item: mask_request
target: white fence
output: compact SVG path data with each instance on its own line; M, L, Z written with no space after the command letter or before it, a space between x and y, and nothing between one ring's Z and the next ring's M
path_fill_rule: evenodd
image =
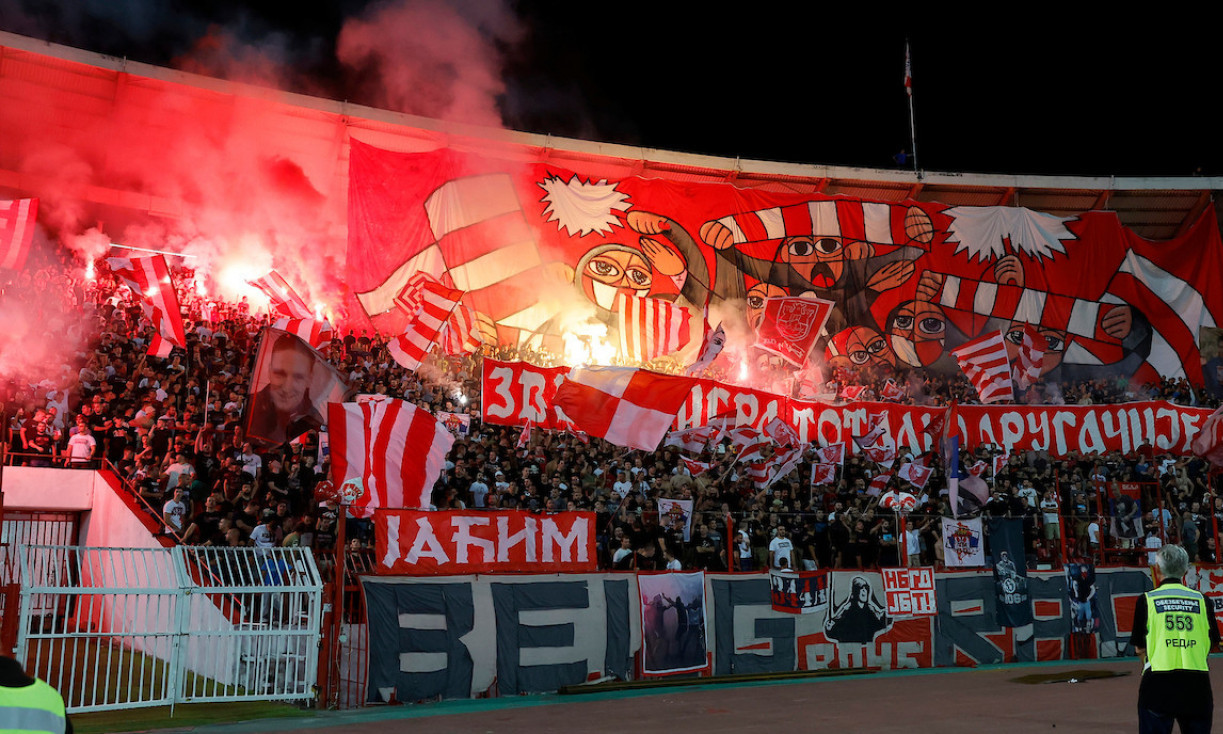
M64 694L70 711L90 711L185 702L253 700L310 700L315 694L321 614L322 581L309 548L239 548L181 547L154 549L24 545L18 551L22 587L18 655L30 673L44 679ZM55 614L36 614L35 600L55 599Z

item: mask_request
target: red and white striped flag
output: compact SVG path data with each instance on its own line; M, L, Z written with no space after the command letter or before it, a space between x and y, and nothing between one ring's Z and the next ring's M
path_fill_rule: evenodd
M827 463L813 463L811 473L811 482L812 486L833 483L835 479L836 465Z
M977 390L981 402L986 404L1015 399L1011 379L1010 366L1002 331L990 333L956 348L952 352L964 373Z
M795 470L802 458L804 448L797 446L785 450L780 450L774 454L767 463L771 471L771 479L774 480L785 477Z
M403 400L388 400L372 403L328 403L328 428L334 481L341 485L353 479L361 479L366 492L350 506L351 515L361 518L370 517L376 508L426 508L430 506L432 489L445 467L445 457L455 439L453 434L429 412Z
M772 444L772 440L751 427L743 427L730 430L729 435L732 445L740 449L735 462L744 463L750 463L761 460L765 457L765 452Z
M770 473L768 464L763 462L758 462L747 465L744 471L744 476L750 480L758 488L762 488L768 485L770 478Z
M418 272L411 275L403 288L394 298L394 304L399 308L411 319L418 313L423 302L423 290L425 282L440 282L423 272Z
M140 301L146 315L155 327L155 333L150 342L149 356L167 357L175 346L185 348L185 332L181 316L181 311L168 267L163 256L159 254L148 257L132 258L110 257L107 262L113 273L123 281Z
M572 369L555 392L554 405L561 410L583 431L617 445L649 451L656 450L692 390L695 379L666 375L630 368L586 367Z
M317 349L331 341L334 331L329 321L314 319L297 319L281 318L272 323L272 328L279 329L293 334L310 344L313 348Z
M252 286L264 293L270 299L270 309L284 316L294 319L313 319L314 315L308 305L294 290L283 277L273 269L262 277L247 282Z
M690 314L688 310L660 299L639 297L620 292L616 298L619 322L620 350L623 358L633 362L648 362L658 357L680 350L690 342Z
M38 199L0 200L0 268L19 270L24 266L35 229L38 204Z
M906 41L904 72L904 84L906 92L910 98L913 94L912 83L911 60L910 47L908 42Z
M422 287L422 298L421 305L413 321L408 326L404 333L391 340L388 344L388 350L397 363L409 370L417 370L437 339L442 329L463 295L463 291L450 288L435 282L426 282Z
M1038 381L1042 372L1044 355L1048 348L1048 339L1029 324L1022 324L1022 341L1018 344L1017 359L1018 364L1014 368L1014 379L1021 389L1027 389Z
M441 340L442 349L445 354L454 356L470 354L480 348L482 340L474 310L460 302L447 322Z

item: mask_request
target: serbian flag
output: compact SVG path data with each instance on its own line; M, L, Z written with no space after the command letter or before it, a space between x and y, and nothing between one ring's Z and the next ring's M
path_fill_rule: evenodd
M811 484L814 486L825 484L830 484L835 482L836 465L825 463L813 463L811 473Z
M313 319L314 315L308 305L276 270L272 270L262 277L248 282L252 286L264 293L270 299L270 310L293 319Z
M823 447L813 449L820 463L843 465L845 452L845 442L841 442Z
M0 200L0 268L19 270L23 268L28 254L35 228L38 205L38 199Z
M621 355L627 360L633 362L648 362L658 357L678 351L687 345L691 339L690 326L691 313L687 310L660 299L640 297L621 292L618 296L617 303Z
M570 417L577 427L589 434L620 446L649 451L655 450L661 442L679 410L687 399L695 381L691 378L665 375L638 369L607 367L579 367L571 370L556 391L553 404Z
M331 341L333 334L333 328L327 320L307 319L296 319L282 318L271 323L273 328L291 333L305 341L313 348L317 349Z
M1048 340L1029 324L1023 324L1021 342L1018 346L1017 358L1013 376L1020 388L1027 389L1037 382L1042 372L1044 355L1048 348Z
M359 482L364 493L351 503L350 512L355 517L368 519L376 508L426 508L430 506L432 489L445 467L445 458L455 439L453 434L429 412L403 400L387 400L373 403L328 403L328 424L333 476L340 485Z
M409 370L417 370L438 338L443 327L463 295L463 291L450 288L435 282L426 282L422 289L422 304L414 319L408 326L405 332L388 343L388 350L397 363Z
M180 307L168 267L163 256L159 254L149 257L132 258L110 257L107 262L113 273L125 283L139 300L146 315L154 325L155 331L148 352L149 356L167 357L175 346L185 349L186 341Z
M798 368L803 368L809 353L830 315L835 304L829 301L811 297L779 297L767 299L757 333L756 348L776 355Z
M982 403L986 404L1014 399L1009 360L1002 331L992 332L952 350L953 354L964 373L976 390Z
M901 466L896 475L920 489L924 488L934 470L916 462L912 462Z

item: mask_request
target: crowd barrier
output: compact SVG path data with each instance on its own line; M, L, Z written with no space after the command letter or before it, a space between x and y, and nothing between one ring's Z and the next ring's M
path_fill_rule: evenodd
M531 576L363 577L369 627L368 701L403 701L544 692L609 676L626 679L642 674L643 610L659 597L642 598L641 586L665 574L590 574ZM875 603L883 604L882 575L871 571L830 571L828 605L811 614L794 614L773 610L769 575L704 574L701 623L706 655L702 676L866 667L883 670L1059 660L1075 657L1112 657L1133 655L1129 641L1134 605L1140 594L1154 587L1149 569L1093 568L1094 600L1085 607L1071 602L1072 585L1063 570L1028 573L1027 586L1033 622L1013 628L999 621L1001 588L990 571L942 572L935 574L936 614L931 616L893 615L864 643L846 643L833 623L848 596L864 593ZM651 623L671 634L695 634L694 622L679 621L677 612L665 611ZM1212 574L1202 573L1201 582L1219 607ZM673 644L655 636L654 646ZM1086 623L1086 634L1072 635Z

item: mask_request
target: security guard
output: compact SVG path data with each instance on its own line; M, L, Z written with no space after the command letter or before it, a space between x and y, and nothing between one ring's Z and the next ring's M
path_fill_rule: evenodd
M58 692L44 681L27 676L18 661L0 654L0 734L41 734L45 732L51 734L72 734L73 729L66 713L64 701Z
M1194 734L1210 731L1213 717L1213 699L1207 663L1208 652L1219 647L1220 635L1211 603L1199 592L1188 588L1182 582L1189 566L1188 553L1180 545L1165 545L1156 554L1156 564L1162 580L1157 588L1143 595L1136 604L1131 644L1145 664L1138 696L1139 730L1142 734L1170 734L1174 722L1179 723L1181 734Z

